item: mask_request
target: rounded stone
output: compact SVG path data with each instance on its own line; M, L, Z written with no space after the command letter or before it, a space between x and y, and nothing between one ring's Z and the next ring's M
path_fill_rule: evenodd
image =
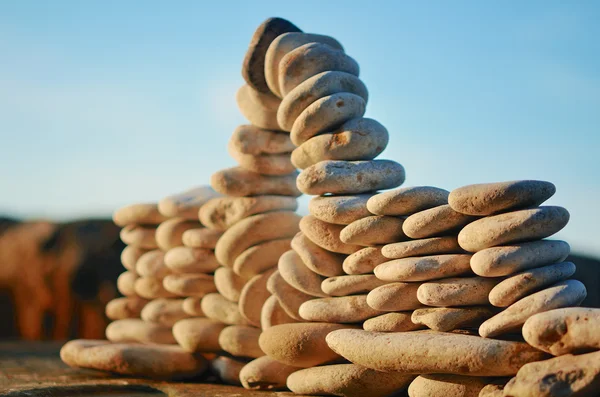
M344 272L350 275L373 273L375 267L389 260L382 255L382 246L378 247L369 247L363 248L346 257L343 262L343 268Z
M465 186L454 190L450 193L448 200L453 209L461 213L470 215L487 216L495 213L518 209L538 206L554 195L556 188L552 183L543 181L531 180L522 180L505 182L477 184Z
M220 266L216 258L213 250L204 248L193 248L180 246L173 248L166 252L164 256L164 263L170 270L176 273L190 273L194 274L203 273L212 273Z
M278 271L282 278L290 285L300 291L312 296L319 297L325 297L328 295L321 290L321 283L323 282L324 278L311 270L305 265L299 255L294 250L289 250L280 257L278 264Z
M418 239L441 236L457 230L475 220L477 218L456 212L447 204L421 211L410 216L406 219L403 225L404 233L411 238Z
M210 361L210 371L218 377L220 381L226 384L238 386L241 386L240 375L241 370L246 364L245 360L236 360L230 357L224 356L218 356Z
M340 239L344 242L350 244L355 244L363 246L371 246L385 244L409 239L402 230L404 219L396 217L382 216L369 216L353 222L345 227L340 234Z
M452 396L453 397L478 397L480 390L490 382L489 378L480 377L438 374L419 375L409 386L408 391L410 397Z
M190 221L184 218L179 217L177 218L172 218L160 224L156 229L156 242L158 247L162 250L167 251L172 248L183 245L182 236L185 231L199 227L199 221ZM197 218L197 211L196 216Z
M221 267L214 272L214 281L217 291L228 300L232 302L238 302L243 288L247 280L247 279L237 275L232 269Z
M108 318L112 320L117 320L129 318L138 318L143 308L149 301L145 299L133 296L129 297L123 297L114 299L108 302L105 309L105 313Z
M149 251L133 246L127 246L122 250L120 258L122 263L124 268L130 271L135 271L135 266L138 260L142 255Z
M291 323L295 323L299 321L288 315L279 302L276 296L272 295L267 298L267 299L263 305L261 311L260 326L263 331L269 328L277 325Z
M281 306L288 315L298 321L302 321L302 317L299 314L299 308L306 301L315 298L298 290L288 284L279 273L278 271L275 271L269 278L267 282L267 288L278 300Z
M261 357L265 355L260 348L258 341L261 331L259 328L245 325L235 325L224 328L220 333L218 339L220 347L224 350L234 356L256 358Z
M194 229L186 230L182 236L182 241L183 245L189 248L193 248L214 249L219 238L221 237L222 233L221 231L207 228L196 228Z
M165 277L162 283L167 291L180 296L189 297L202 297L209 293L216 292L216 288L214 282L214 278L212 275L202 274L172 274Z
M260 128L268 130L281 130L277 122L277 109L272 109L265 106L265 100L259 100L260 96L271 96L267 94L261 94L257 92L251 87L246 84L239 88L236 94L236 102L241 113L250 123Z
M246 154L239 152L230 145L228 151L231 157L243 168L264 175L285 175L293 172L297 169L291 162L289 154L261 154L257 155L251 154Z
M425 281L457 276L471 273L470 262L471 255L459 254L448 254L430 256L405 258L392 260L381 264L374 268L374 273L379 279L387 281Z
M126 297L136 297L135 286L135 281L140 277L133 271L127 271L122 273L121 273L117 279L117 288L120 293Z
M299 313L302 318L307 321L325 322L332 323L357 323L376 316L383 313L370 307L367 303L367 295L353 295L349 296L313 299L305 302L299 307Z
M202 298L201 305L202 311L205 313L206 317L216 320L229 325L248 325L248 321L241 315L237 304L228 300L219 293L209 293Z
M287 175L278 176L268 175L263 175L237 167L226 169L214 173L211 177L211 186L217 191L224 195L239 197L246 196L275 195L298 197L302 194L296 187L296 182L297 172Z
M566 280L574 274L576 269L575 265L570 262L563 262L555 264L529 270L513 275L499 283L489 292L489 300L492 305L499 307L507 307L524 297L543 288L560 281Z
M163 285L164 279L157 278L151 277L141 277L135 280L134 289L136 294L141 297L148 299L168 298L175 297L177 294L170 291L166 289Z
M217 352L221 350L218 339L221 331L228 326L219 321L207 318L189 318L178 321L173 327L172 333L177 342L184 350L192 352Z
M172 334L170 326L166 326L159 324L146 322L141 319L122 319L111 322L107 327L105 333L108 340L115 343L128 342L134 342L148 344L175 344L176 342Z
M291 141L289 134L284 132L265 130L252 125L241 125L234 130L229 142L229 146L233 148L239 153L255 155L268 154L279 154L290 153L295 149L295 145Z
M488 297L490 291L500 282L496 279L488 279L480 277L465 277L463 278L449 278L435 281L431 281L421 284L417 292L417 296L420 302L428 306L444 307L459 306L490 305Z
M473 253L490 247L519 242L542 239L550 236L561 230L569 222L569 214L566 209L556 206L546 206L532 209L521 210L483 218L473 222L462 229L458 236L459 245L464 249Z
M347 275L332 277L323 280L321 284L321 290L326 294L332 296L344 296L369 292L373 289L386 284L387 282L377 279L375 275L371 274L365 274L361 275Z
M286 381L289 375L298 370L297 367L284 364L268 356L263 356L252 361L246 364L242 369L239 377L242 384L245 389L254 390L280 390L286 388Z
M184 311L184 312L191 316L196 317L206 317L202 311L201 307L201 303L202 297L188 297L184 299L182 306Z
M153 250L147 252L140 257L137 262L135 268L136 272L139 276L146 277L163 278L171 272L169 268L165 264L164 258L165 254L162 250Z
M283 239L278 239L255 245L242 252L235 260L233 266L234 272L243 277L248 278L262 273L277 266L278 259L282 254L290 249L291 245L291 239L287 238Z
M324 249L334 252L344 254L350 254L360 249L361 247L357 245L347 244L341 241L340 236L341 231L344 227L340 225L333 224L322 221L310 215L302 218L299 224L300 229L304 235L314 243Z
M497 311L487 306L476 306L474 307L467 307L453 308L449 307L429 308L418 309L413 312L411 319L416 324L421 324L433 330L443 332L448 332L459 329L478 327L481 323L494 315Z
M538 267L551 263L556 263L564 261L570 253L570 247L568 243L558 240L542 240L530 242L521 243L504 246L487 248L477 252L471 257L471 268L477 275L488 277L497 277L510 275L520 271Z
M169 218L184 218L187 220L198 221L198 212L204 203L221 195L208 186L200 186L178 194L163 198L158 204L158 208L162 215Z
M422 305L417 298L417 291L420 285L419 283L390 283L373 289L367 296L367 304L372 308L381 311L400 311L413 310L422 307Z
M291 242L291 247L300 257L305 266L317 274L327 277L335 276L343 274L342 265L344 259L343 255L328 251L314 243L301 232L298 232Z
M124 227L130 225L157 225L168 219L159 212L157 204L151 203L141 203L139 204L134 204L123 207L114 212L113 217L113 221L117 226Z
M147 322L155 323L171 327L179 320L190 317L189 315L183 311L183 299L166 299L155 299L146 304L141 312L141 319Z
M154 227L147 227L136 225L126 225L120 232L120 238L125 244L130 246L134 246L141 249L148 250L152 250L158 248L158 246L155 237L155 233L157 229Z
M463 252L458 243L456 236L447 236L443 237L435 237L394 243L385 245L381 251L383 256L389 259L399 259L411 257L439 254L446 254Z
M380 193L372 197L367 203L367 207L370 212L377 215L400 216L410 215L428 209L447 204L447 201L449 192L443 189L429 186L418 186L414 187L406 187Z
M250 324L256 327L261 327L261 312L264 304L271 295L267 289L267 282L269 278L276 269L272 269L260 274L256 275L247 281L243 287L239 298L238 305L240 313Z
M367 331L376 332L407 332L416 330L422 328L421 324L414 323L411 319L412 312L408 311L406 312L396 312L383 314L366 320L363 324L363 329Z
M309 203L309 211L311 215L325 222L342 225L348 225L355 221L372 215L366 208L366 203L372 194L361 194L363 195L341 196L321 196L313 197Z
M528 318L536 314L559 308L579 305L585 298L587 294L585 286L580 282L576 280L568 280L556 284L550 287L521 299L493 317L484 322L479 329L479 333L483 338L493 337L513 331L520 330L522 326Z

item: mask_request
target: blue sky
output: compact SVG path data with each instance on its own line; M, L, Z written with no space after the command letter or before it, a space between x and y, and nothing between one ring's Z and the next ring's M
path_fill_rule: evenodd
M233 128L245 122L237 110L233 95L242 82L239 68L254 28L270 15L288 18L305 31L335 36L361 65L361 77L371 91L367 114L383 123L390 130L390 144L382 156L401 162L407 170L407 185L433 185L450 189L472 183L520 179L545 179L557 184L557 194L548 203L565 206L571 213L571 222L560 235L576 249L599 255L600 193L600 2L591 1L427 1L353 1L254 2L148 1L0 1L0 212L60 219L109 214L118 206L137 201L151 201L208 181L213 171L234 165L225 148ZM306 211L307 198L301 199L301 210Z

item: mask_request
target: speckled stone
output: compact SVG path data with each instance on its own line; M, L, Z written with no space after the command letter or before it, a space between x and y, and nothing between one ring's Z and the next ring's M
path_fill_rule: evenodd
M141 203L137 204L134 204L123 207L114 212L113 217L113 222L118 226L123 227L136 224L139 225L157 225L167 219L166 217L159 213L157 204L153 203Z
M155 236L157 245L161 250L167 251L172 248L183 245L182 236L185 231L196 228L200 225L198 221L190 221L185 218L179 217L177 218L172 218L162 223L157 227Z
M219 352L221 348L218 342L219 334L227 325L217 320L206 318L189 318L178 321L173 327L173 335L179 345L187 351L194 352Z
M277 122L277 109L270 108L268 105L277 98L270 94L264 94L256 91L248 85L244 85L236 92L236 102L241 113L250 123L260 128L268 130L279 130L280 128Z
M323 282L324 278L311 270L304 264L300 256L294 251L290 250L283 254L280 258L278 264L278 271L282 278L290 285L300 291L312 296L319 297L329 296L321 290L321 283Z
M459 306L489 305L489 301L488 296L491 290L498 284L499 280L479 277L464 277L460 278L449 278L441 280L425 282L419 288L417 292L417 296L420 302L428 306L444 307Z
M463 251L458 244L457 237L455 236L446 236L444 237L437 237L399 242L385 245L381 251L383 256L390 259L398 259L419 256L442 254L459 253Z
M136 225L128 225L121 229L120 238L126 245L138 247L138 248L148 250L152 250L158 248L158 246L155 237L156 227L148 227Z
M163 278L172 271L165 265L164 259L165 253L160 250L153 250L148 252L147 252L140 257L137 262L135 268L136 273L140 276L144 277L148 277Z
M477 218L459 213L453 210L448 204L421 211L410 216L406 219L403 225L404 233L411 238L418 239L440 236L450 233L459 229L473 221Z
M267 288L278 300L281 306L288 315L298 321L302 321L302 317L299 314L299 309L301 304L313 298L313 297L298 290L289 285L281 276L278 271L275 271L269 278L267 282Z
M281 363L268 356L264 356L247 363L240 372L240 379L244 388L251 390L281 390L286 388L286 381L289 375L298 370L299 368Z
M429 186L418 186L414 187L405 187L377 194L371 198L367 204L367 208L374 214L380 215L397 216L409 215L431 208L447 204L447 200L449 192L443 189Z
M415 310L412 314L412 321L417 324L421 324L435 331L447 332L458 329L478 327L481 323L494 315L497 311L487 306L476 306L472 307L466 307L454 308L448 307L424 308Z
M182 236L182 241L183 245L189 248L195 248L214 249L219 238L221 237L222 233L221 231L207 228L198 228L185 231Z
M371 274L365 274L361 275L347 275L332 277L326 279L322 281L321 286L322 291L331 296L344 296L370 292L371 290L387 283L388 282L377 279L375 275Z
M105 332L108 340L118 343L127 342L135 342L147 344L174 344L176 343L171 332L171 327L153 323L146 322L140 319L123 319L111 322L107 327Z
M288 315L279 302L276 296L271 295L265 302L262 306L260 326L262 330L265 330L276 325L299 322L297 320Z
M114 299L108 302L105 309L105 313L108 318L112 320L117 320L129 318L138 318L143 308L149 301L145 299L133 296L131 297L122 297Z
M417 300L417 291L421 283L390 283L373 289L367 296L367 304L374 309L382 311L400 311L413 310L424 306Z
M256 155L265 154L277 154L290 153L295 149L295 145L292 143L288 133L276 131L265 130L252 125L241 125L235 129L229 141L229 145L234 148L240 153Z
M327 277L342 275L343 273L342 266L345 256L343 255L328 251L314 243L301 232L292 239L291 244L292 249L299 255L303 262L309 269L318 274Z
M183 311L183 299L166 299L154 299L144 306L141 312L141 319L145 321L171 327L179 320L190 317L189 315Z
M367 304L367 295L352 295L350 296L323 298L315 299L304 302L299 309L299 313L302 318L307 321L312 321L334 323L357 323L376 316L382 314L382 312L374 309Z
M212 275L202 274L172 274L165 277L162 283L165 289L176 295L187 297L191 296L196 297L202 297L209 293L216 292L216 288L214 284L214 278Z
M244 196L273 195L277 195L297 197L302 193L296 188L296 181L297 173L281 176L263 175L238 167L234 167L214 173L211 177L211 186L217 191L224 195L239 197Z
M228 300L219 293L209 293L203 297L201 303L202 311L205 313L206 317L219 321L225 324L234 325L248 325L248 321L241 315L237 304Z
M382 246L370 247L363 248L350 255L349 254L343 262L343 271L351 275L373 273L375 267L380 264L388 261L388 259L382 255Z
M228 300L232 302L238 302L243 288L247 280L247 279L236 274L232 269L221 267L214 272L214 281L217 291Z
M357 245L347 244L341 241L340 237L340 233L343 228L343 225L337 225L321 221L313 216L309 215L302 218L299 224L300 229L304 235L314 243L324 249L334 252L344 254L350 254L360 249L361 247Z
M248 278L262 273L277 266L278 259L282 254L290 249L292 240L288 238L283 239L276 239L252 246L241 253L235 260L233 266L233 270L239 275Z
M176 273L210 273L215 271L220 266L216 258L213 250L204 248L193 248L180 246L173 248L166 252L164 256L164 263L168 269Z
M258 341L261 331L259 328L245 325L235 325L224 328L219 335L219 344L223 350L235 356L244 357L256 358L264 356L265 354L260 348Z
M353 222L345 227L340 234L340 238L344 243L356 244L364 246L371 246L385 244L409 239L402 230L404 219L402 218L386 216L369 216Z
M419 375L409 386L408 391L410 397L426 397L441 396L464 397L478 397L481 389L489 383L489 379L484 377L478 377L454 375L437 374Z
M172 218L176 217L196 221L198 220L198 212L202 205L211 199L221 195L215 191L209 186L200 186L181 193L163 198L158 204L158 208L161 214L168 218Z
M424 328L419 324L414 323L411 319L412 311L407 311L405 312L396 312L383 314L369 319L363 323L363 329L367 331L378 332L406 332Z
M252 325L256 327L261 327L261 312L264 304L271 295L267 289L266 285L269 278L275 270L274 268L261 274L256 275L246 282L242 289L238 303L240 314Z
M416 257L397 259L386 262L379 265L374 269L374 273L379 279L389 281L425 281L457 276L470 273L470 259L471 255L459 254L448 254L420 257Z
M366 209L366 204L372 194L359 194L361 195L341 196L318 196L311 199L309 203L309 211L311 215L325 222L342 225L348 225L353 222L368 216L373 215Z

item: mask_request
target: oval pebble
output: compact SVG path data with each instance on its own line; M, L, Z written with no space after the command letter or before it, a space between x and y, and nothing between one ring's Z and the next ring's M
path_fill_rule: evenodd
M159 213L157 204L153 203L140 203L136 204L133 204L120 208L114 212L112 219L117 226L124 227L131 225L157 225L166 220L167 218Z
M321 288L324 293L331 296L344 296L370 292L371 290L387 283L387 282L380 280L373 274L364 274L362 275L347 275L332 277L323 280L321 284Z
M123 263L124 268L130 271L135 271L135 266L138 259L145 253L149 250L145 250L138 247L132 246L126 246L122 251L120 257L122 265Z
M183 245L182 236L185 231L199 227L199 221L192 221L179 217L177 218L172 218L160 224L156 229L156 243L161 250L167 251L172 248Z
M178 321L173 327L172 333L178 344L187 351L194 352L217 352L221 350L218 340L220 333L227 325L219 321L207 318L189 318Z
M217 291L228 300L232 302L238 302L242 290L247 280L246 278L241 277L228 268L220 267L214 272L214 281Z
M268 356L263 356L252 361L246 364L240 372L240 380L245 389L254 390L281 390L286 388L286 381L289 375L298 370L298 367L287 365L279 362Z
M202 311L205 313L206 317L219 321L225 324L234 325L248 325L248 321L241 315L237 304L228 300L218 293L209 293L202 298L201 305Z
M209 293L216 292L216 288L214 282L214 278L212 275L200 274L172 274L165 277L163 281L164 288L174 294L181 296L187 297L191 296L196 297L202 297Z
M279 302L276 296L270 295L262 306L260 324L262 330L265 330L276 325L299 322L297 320L288 315Z
M173 248L166 252L164 256L164 263L168 269L176 273L191 273L195 274L202 273L210 273L215 271L220 266L214 254L213 250L204 248L193 248L180 246Z
M189 317L189 315L183 311L183 299L154 299L144 306L143 310L141 312L141 319L147 322L155 323L171 327L179 320Z
M428 306L438 306L442 307L459 306L490 305L488 297L490 291L500 282L496 279L488 279L480 277L465 277L463 278L449 278L441 280L425 282L419 288L417 292L417 296L420 302Z
M163 283L165 279L161 279L152 277L141 277L137 279L136 278L134 286L135 292L138 296L148 299L169 298L176 296L176 294L164 288Z
M122 273L121 273L117 279L117 288L120 293L126 297L136 297L135 287L135 283L139 276L133 271L127 271Z
M283 254L279 259L278 268L279 273L284 280L290 285L300 291L312 296L319 297L325 297L328 295L321 290L321 283L323 282L324 278L311 270L305 265L299 255L295 251L291 250Z
M468 307L453 308L449 307L431 308L423 308L415 310L412 314L412 321L416 324L421 324L433 330L443 332L447 332L458 329L478 327L481 323L494 315L496 311L488 306Z
M188 297L184 299L182 306L184 312L191 316L196 317L206 317L202 311L201 307L201 303L202 297Z
M412 311L408 311L406 312L396 312L383 314L369 319L363 323L363 329L367 331L376 332L404 332L413 331L422 328L421 324L414 323L411 319Z
M368 216L373 215L366 209L366 203L372 194L360 194L362 195L340 196L318 196L311 199L309 203L309 212L316 218L325 222L342 225L348 225L353 222Z
M342 265L344 259L343 255L328 251L314 243L301 232L298 232L291 242L291 247L299 256L304 264L315 273L325 277L341 275L343 274Z
M402 230L404 219L395 217L383 216L369 216L353 222L342 229L340 233L340 239L344 242L350 244L355 244L363 246L369 246L385 244L409 239Z
M289 134L285 132L265 130L252 125L241 125L235 129L228 144L238 152L246 154L258 155L263 154L277 154L290 153L295 149L295 145L291 141Z
M459 245L456 236L447 236L443 237L437 237L399 242L385 245L382 249L381 252L384 257L391 259L399 259L418 256L422 256L438 254L460 253L462 250Z
M146 344L175 344L176 342L172 334L170 326L166 326L159 324L151 323L138 319L122 319L111 322L107 327L105 333L108 340L115 343L126 342L136 342Z
M441 236L461 228L478 218L459 213L453 210L448 204L421 211L410 216L406 219L403 225L403 230L406 235L414 239L419 239L431 237Z
M363 248L346 257L343 262L343 268L344 272L350 275L373 273L375 267L383 263L388 261L388 259L382 255L382 246L370 247Z
M324 249L334 252L344 254L350 254L360 249L361 247L357 245L347 244L340 240L340 235L341 231L344 227L341 225L337 225L321 221L313 216L309 215L302 218L299 224L300 229L304 235L314 243Z
M135 267L137 275L144 277L164 278L167 275L171 273L171 271L165 264L164 259L165 253L160 250L152 250L142 255L138 260Z
M216 172L211 177L211 185L215 190L224 195L239 197L244 196L273 195L289 196L296 197L302 195L296 186L296 182L297 172L282 176L262 175L239 167L235 167Z
M242 153L230 145L228 151L231 157L243 168L264 175L285 175L294 172L297 168L291 163L290 154L258 154L260 155Z
M127 245L136 247L141 249L148 250L152 250L158 248L155 236L156 228L154 227L148 227L136 225L126 225L120 232L120 239Z
M199 209L208 201L211 199L219 196L220 195L209 186L200 186L184 192L164 198L158 204L159 211L165 216L169 218L184 218L187 220L197 221Z
M233 266L234 272L243 277L248 278L262 273L277 266L278 259L282 254L290 249L291 245L291 238L273 240L252 246L241 253L235 260Z
M417 291L420 285L419 283L391 283L373 289L367 296L367 304L372 308L381 311L400 311L413 310L422 307L422 305L417 298Z
M246 282L241 291L238 303L240 313L248 322L250 324L256 327L261 327L261 314L262 308L266 301L271 296L267 288L267 282L269 278L276 269L272 269L255 276Z
M410 385L408 389L409 395L411 397L449 396L456 397L478 397L481 390L490 382L489 378L468 376L437 374L419 375Z
M324 298L320 298L307 301L302 304L299 309L299 313L302 318L307 321L312 321L334 323L357 323L376 316L383 313L374 309L367 304L367 295L353 295L351 296Z
M264 106L264 101L257 100L260 96L253 88L246 84L245 84L236 91L236 102L241 113L250 123L260 128L268 130L279 130L280 128L277 122L277 113L276 109L270 109Z
M105 309L106 316L112 320L117 320L129 318L138 318L143 308L149 301L145 299L133 296L131 297L123 297L114 299L108 302Z
M457 276L470 273L470 259L471 255L459 254L448 254L420 257L416 257L397 259L386 262L379 265L374 269L374 273L379 279L387 281L425 281Z
M238 360L225 356L218 356L210 361L210 369L219 379L222 382L230 385L241 386L240 375L241 370L246 364L245 360Z
M258 341L261 331L259 328L245 325L234 325L225 328L221 331L218 338L219 344L223 350L234 356L256 358L261 357L265 355L260 348Z
M370 212L377 215L399 216L410 215L428 209L446 204L449 192L443 189L429 186L417 186L415 187L406 187L380 193L372 197L367 203L367 207Z
M278 271L275 271L269 278L267 282L267 288L278 300L281 306L288 315L296 320L301 321L302 318L299 314L299 307L305 302L313 298L313 297L298 290L288 284L279 273Z
M195 248L214 249L219 238L221 237L222 233L221 231L207 228L196 228L194 229L186 230L182 236L182 242L184 246L191 248Z

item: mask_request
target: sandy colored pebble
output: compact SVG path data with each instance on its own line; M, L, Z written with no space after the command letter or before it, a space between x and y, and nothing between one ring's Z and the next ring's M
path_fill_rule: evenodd
M279 273L279 271L275 271L269 278L267 282L267 288L278 300L281 306L288 315L296 320L302 321L302 318L299 314L299 309L302 304L307 301L314 298L310 295L304 293L296 289L288 284Z
M196 228L200 225L198 221L191 221L181 217L172 218L160 224L156 229L156 243L161 250L167 251L170 249L183 245L182 236L185 231Z
M224 328L219 335L219 344L223 350L235 356L243 357L258 358L265 355L258 344L258 340L261 333L261 329L246 325L234 325Z
M474 184L455 189L450 194L448 200L453 209L464 214L472 215L485 216L500 212L522 208L537 207L552 196L553 196L556 190L555 186L549 182L533 180L522 180L518 181L514 181L494 183Z
M214 272L214 281L217 291L228 300L232 302L238 302L242 290L247 280L247 279L236 274L232 269L221 267Z
M155 237L156 227L148 227L136 225L128 225L121 229L120 238L126 245L133 246L137 247L141 249L150 250L158 248L158 246Z
M511 276L498 284L490 291L489 298L490 303L498 307L507 307L524 297L547 286L551 285L557 282L565 280L572 276L575 272L576 268L574 264L570 262L559 263L525 271Z
M171 272L171 271L165 264L164 258L165 254L162 250L152 250L142 255L138 260L135 268L136 272L139 276L146 277L163 278Z
M164 280L159 278L149 277L141 277L136 280L134 286L135 293L139 296L148 299L169 298L176 297L176 293L170 291L166 289L163 284Z
M260 128L268 130L281 130L277 122L277 109L272 109L265 106L274 99L273 97L268 94L261 94L257 92L251 87L245 83L236 93L236 102L241 113L250 123ZM266 100L265 96L273 98L270 100Z
M278 271L282 278L290 285L300 291L312 296L319 297L329 296L321 290L321 283L323 282L324 278L311 270L304 264L300 256L294 250L289 250L280 257L278 265Z
M221 195L208 186L200 186L181 193L164 198L158 204L159 211L165 216L171 218L177 217L180 218L185 218L186 220L197 221L198 219L198 211L206 202Z
M374 309L382 311L400 311L413 310L424 306L417 300L417 291L421 283L405 283L395 282L393 283L386 284L372 290L367 296L367 304Z
M469 397L478 397L481 389L489 383L489 379L484 377L478 377L455 375L433 374L427 375L420 375L409 385L408 392L410 397L432 397L436 396Z
M399 164L390 160L346 161L338 161L326 160L309 167L302 171L297 179L297 185L299 190L306 194L315 195L322 195L327 193L347 195L365 193L380 190L395 188L405 181L405 169Z
M424 308L415 310L412 314L412 321L417 324L421 324L435 331L447 332L458 329L478 327L484 321L493 316L496 312L494 309L487 306L475 306L471 307L452 308L448 307L430 308Z
M62 347L60 355L64 362L74 367L89 368L134 377L144 377L152 379L179 379L194 378L200 376L207 368L206 360L202 356L190 354L177 346L143 345L120 343L115 344L102 340L75 340L69 342Z
M335 330L350 328L346 325L325 323L296 323L292 324L284 324L275 326L263 331L259 339L259 344L262 350L269 356L285 364L291 365L304 368L323 364L337 360L341 357L332 351L327 345L325 338L327 334Z
M248 322L250 324L256 327L261 327L261 314L262 308L266 301L271 295L266 286L269 278L275 270L274 268L253 277L246 282L241 291L238 303L240 313Z
M172 333L180 346L187 351L194 352L217 352L221 350L218 340L220 332L227 326L219 321L207 318L189 318L178 321L173 327Z
M568 243L558 240L541 240L536 241L489 248L476 252L471 259L471 267L476 274L487 277L496 277L509 275L524 270L564 261L570 253L570 247Z
M425 281L457 276L467 274L471 271L469 262L471 255L461 254L449 254L420 257L416 257L397 259L386 262L379 265L373 270L375 274L379 279L389 281Z
M503 397L504 395L503 391L504 387L504 385L489 384L485 386L481 389L481 390L478 397Z
M382 255L390 259L400 259L410 257L440 254L459 253L463 251L458 244L457 237L455 236L446 236L444 237L435 237L394 243L385 245L382 249Z
M189 248L193 248L214 249L219 238L221 237L222 233L221 231L207 228L198 228L187 230L183 233L182 237L182 241L183 245Z
M122 319L111 322L105 330L107 339L113 342L135 342L147 344L175 344L176 342L171 331L171 327L159 324L146 322L140 319Z
M217 261L213 250L204 248L193 248L180 246L173 248L166 252L164 256L164 263L172 272L179 273L191 273L195 274L200 273L210 273L216 270L220 265Z
M425 282L419 288L417 292L417 296L420 302L428 306L437 306L441 307L460 306L489 305L489 301L488 296L491 290L498 284L499 280L479 277L465 277L463 278L449 278L441 280Z
M290 249L291 245L291 239L287 238L283 239L278 239L255 245L242 252L235 260L233 266L233 270L240 276L248 278L262 273L277 266L278 260L282 254Z
M519 330L526 320L533 315L554 309L578 305L584 300L587 295L585 286L580 282L576 280L568 280L556 284L541 291L537 292L522 299L513 304L503 311L486 321L480 326L479 331L480 335L485 338L497 336L512 331Z
M429 186L418 186L414 187L406 187L380 193L373 196L367 203L367 207L370 212L377 215L400 216L410 215L431 208L447 204L447 201L449 192L443 189Z
M296 182L297 172L287 175L279 176L263 175L238 167L234 167L214 173L211 177L211 186L217 191L224 195L239 197L246 196L271 195L276 195L296 197L302 195L296 186Z
M380 264L388 261L389 260L382 255L382 249L381 245L376 247L367 247L353 253L345 258L343 262L343 269L346 274L352 275L373 273L375 267Z
M420 324L412 323L411 316L412 312L408 311L409 312L396 312L383 314L366 320L363 324L363 329L367 331L376 332L405 332L417 330L423 328Z
M521 210L483 218L473 222L462 229L458 236L459 245L464 249L473 253L490 247L525 241L542 239L550 236L561 230L569 222L569 214L566 209L556 206L544 206L539 208Z
M286 381L289 375L298 370L298 368L281 363L268 356L263 356L252 361L246 364L240 372L239 378L245 389L254 390L280 390L286 388Z
M288 133L277 131L273 131L262 129L252 125L241 125L234 130L229 142L230 147L234 147L237 152L254 155L267 154L279 154L290 153L295 149L295 145L292 143Z
M146 304L141 312L141 316L142 320L167 326L172 327L176 322L189 316L183 309L183 299L166 299L155 299Z
M267 298L267 299L262 306L261 310L260 321L260 326L263 331L273 326L283 324L294 323L299 321L289 316L283 308L279 302L276 296L272 295Z
M373 333L363 330L349 329L330 332L326 338L328 346L343 357L358 365L381 371L395 371L418 374L427 373L442 373L475 376L505 376L514 375L523 364L544 359L547 355L531 347L527 343L486 339L475 336L429 331L390 333ZM430 352L437 352L433 356Z
M347 244L341 241L340 234L344 226L324 222L311 215L309 215L302 218L299 224L300 229L305 236L317 245L329 251L344 254L350 254L362 248L359 245Z
M206 317L202 311L201 307L201 303L202 297L188 297L184 299L182 306L184 312L191 316L196 317Z
M332 296L344 296L363 293L368 293L373 289L388 283L385 281L379 280L374 274L364 274L362 275L347 275L332 277L323 280L321 284L321 290L326 294Z
M344 259L343 255L328 251L314 243L301 232L298 232L291 242L291 248L298 254L302 261L309 269L318 274L324 277L341 275L343 274L342 265Z
M122 273L121 273L117 279L117 288L119 292L123 295L127 297L136 297L135 286L135 282L139 277L135 272L131 271L127 271Z
M124 227L130 225L157 225L167 219L166 217L159 213L157 204L151 203L142 203L140 204L134 204L123 207L114 212L113 217L113 221L117 226Z
M384 397L405 389L415 376L398 373L385 373L361 367L354 364L338 364L302 369L293 373L287 378L287 386L293 393L304 395L330 395L348 397L361 397L365 396L376 397Z
M366 203L372 194L359 194L361 195L341 196L321 196L313 197L309 203L309 211L311 215L325 222L342 225L348 225L355 221L363 218L372 215L366 208Z
M550 353L556 356L571 353L578 353L590 350L600 350L600 310L596 308L563 308L549 311L532 316L525 323L522 330L523 337L531 345L539 349Z
M165 277L163 281L164 288L176 295L187 297L202 297L209 293L216 292L216 288L214 282L214 278L212 275L200 274L172 274Z
M248 321L241 315L237 304L228 300L218 293L211 293L204 296L201 303L202 310L208 318L220 321L225 324L232 325L248 325Z
M374 119L359 117L347 121L333 131L320 134L309 139L292 152L291 161L297 168L304 169L324 160L345 160L349 161L366 160L372 160L382 153L387 146L389 139L388 130Z
M149 251L133 246L127 246L122 250L120 259L125 269L131 271L135 271L135 266L138 260L142 255Z
M383 216L369 216L353 222L345 227L340 234L340 238L344 243L366 246L380 245L409 239L402 230L404 219L395 217Z
M209 365L210 369L223 383L237 386L241 386L241 382L239 377L242 369L246 364L245 360L236 360L230 357L224 356L218 356L210 361Z
M302 318L307 321L311 321L335 323L357 323L376 316L382 314L382 312L374 309L367 304L367 295L353 295L351 296L335 297L314 299L303 303L299 309L299 313Z
M504 396L527 397L582 396L596 396L600 386L600 351L581 355L566 355L543 361L530 363L522 367L514 378L507 383L503 392Z
M455 211L447 204L440 206L424 210L416 213L406 218L403 227L404 233L411 238L415 239L419 239L437 236L441 236L457 230L478 218L459 213Z
M298 224L299 224L301 217L293 212L289 211L275 211L269 213L254 215L240 221L227 230L219 240L215 249L215 254L217 259L223 266L232 267L237 257L247 249L255 245L276 239L289 238L293 237L299 230Z
M129 318L138 318L143 308L148 302L148 300L133 296L131 297L123 297L114 299L108 302L105 309L106 316L112 320L117 320Z
M297 169L291 162L290 155L285 153L283 154L248 154L242 153L230 145L228 151L231 157L244 169L265 175L285 175L293 172Z

